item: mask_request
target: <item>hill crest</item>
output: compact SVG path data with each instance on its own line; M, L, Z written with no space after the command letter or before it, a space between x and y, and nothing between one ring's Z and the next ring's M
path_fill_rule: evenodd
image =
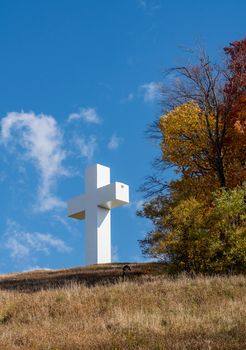
M83 284L89 286L93 286L99 284L114 283L127 277L129 279L138 279L140 276L149 274L154 275L165 272L165 265L158 263L116 263L114 264L109 264L93 265L86 267L81 267L56 270L36 270L28 272L24 272L2 275L0 275L0 290L13 290L27 292L32 292L47 289L52 289L64 287L73 283ZM129 266L130 268L125 271L123 270L124 266Z

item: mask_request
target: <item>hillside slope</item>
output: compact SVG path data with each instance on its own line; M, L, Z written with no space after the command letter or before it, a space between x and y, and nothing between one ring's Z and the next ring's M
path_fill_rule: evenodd
M130 274L123 282L122 273L122 265L118 264L88 268L53 271L41 271L0 277L0 350L69 350L92 349L200 349L246 349L246 276L210 277L202 277L190 278L186 276L171 278L161 272L166 268L158 264L132 264Z
M38 270L27 272L5 275L0 275L0 290L14 290L30 292L48 289L65 287L74 283L83 284L89 286L93 286L97 284L118 282L122 281L124 276L129 280L136 279L144 275L156 275L165 273L166 269L165 264L153 263L133 263L129 264L121 263L112 264L92 265L88 267L73 268L60 270ZM124 266L129 266L130 270L123 272Z

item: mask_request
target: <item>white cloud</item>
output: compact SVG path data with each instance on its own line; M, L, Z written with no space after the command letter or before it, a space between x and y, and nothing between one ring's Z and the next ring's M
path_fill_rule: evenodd
M64 227L66 228L68 232L74 235L74 234L76 235L80 234L78 230L75 226L75 225L77 221L73 220L72 221L68 218L62 217L64 216L57 215L53 215L53 218Z
M123 98L122 98L120 102L123 103L132 102L133 101L135 96L134 93L129 93L127 97Z
M145 202L145 200L141 199L132 199L128 205L124 206L125 209L128 210L131 217L136 218L136 212L143 209L143 206Z
M49 255L50 251L54 249L59 252L70 252L71 248L62 240L57 238L49 233L31 232L24 231L17 223L11 220L7 220L7 228L3 236L5 240L4 247L10 251L10 256L14 259L18 260L29 257L34 253L40 252Z
M81 120L81 119L87 123L101 124L101 119L97 112L95 108L87 107L89 108L80 108L78 113L71 113L68 118L68 122L79 120Z
M45 267L41 267L37 265L36 266L32 266L28 267L24 270L21 272L30 272L39 270L46 271L52 271L52 269Z
M161 7L159 1L155 0L137 0L138 5L149 14L154 14L155 11L160 9Z
M153 258L148 258L143 256L139 254L140 255L135 255L131 258L130 262L131 261L134 263L148 263L155 262L158 260Z
M151 82L142 85L139 87L140 91L140 92L143 96L144 102L149 103L159 99L160 97L160 92L161 86L162 86L160 82Z
M62 147L62 134L60 131L56 121L53 117L44 114L36 115L33 112L27 113L10 112L1 121L1 141L5 146L14 145L23 147L25 159L32 161L39 173L40 177L40 181L38 189L38 199L35 208L38 211L45 211L53 209L57 207L63 207L66 205L52 193L57 180L61 176L68 175L67 171L63 168L62 163L66 156L65 152Z
M136 209L137 210L141 210L143 208L143 204L146 202L144 200L140 199L141 200L136 200L134 204Z
M112 150L116 150L123 141L123 138L119 137L115 134L114 133L111 137L111 138L107 146L108 148L108 149Z
M135 199L137 200L132 200L128 206L126 206L124 207L128 209L135 215L136 215L136 211L143 209L143 206L145 202L145 200L141 199Z
M79 157L84 157L88 159L88 160L92 159L92 158L97 147L97 142L95 137L94 136L90 136L88 141L83 137L75 136L73 140L73 146L77 149Z
M146 0L137 0L137 1L139 5L140 6L145 9L147 5Z
M6 242L5 247L10 250L10 254L12 258L18 257L21 258L29 255L29 248L24 245L25 244L20 243L17 239L13 237L9 237Z

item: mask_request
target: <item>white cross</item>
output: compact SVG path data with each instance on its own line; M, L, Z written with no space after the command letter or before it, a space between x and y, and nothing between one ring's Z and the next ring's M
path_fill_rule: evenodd
M111 209L129 203L129 186L118 182L110 184L110 168L99 164L97 164L86 169L85 180L85 194L75 197L68 202L68 216L77 219L81 220L85 219L86 233L85 242L86 240L86 265L111 262Z

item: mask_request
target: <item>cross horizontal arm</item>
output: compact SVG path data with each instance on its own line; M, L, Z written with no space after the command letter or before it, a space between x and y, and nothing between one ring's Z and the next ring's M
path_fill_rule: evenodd
M77 196L68 201L68 216L73 218L81 220L85 219L85 215L86 195L80 195L78 196Z
M129 186L122 183L116 182L99 188L98 191L98 206L108 209L110 209L124 205L129 203Z

